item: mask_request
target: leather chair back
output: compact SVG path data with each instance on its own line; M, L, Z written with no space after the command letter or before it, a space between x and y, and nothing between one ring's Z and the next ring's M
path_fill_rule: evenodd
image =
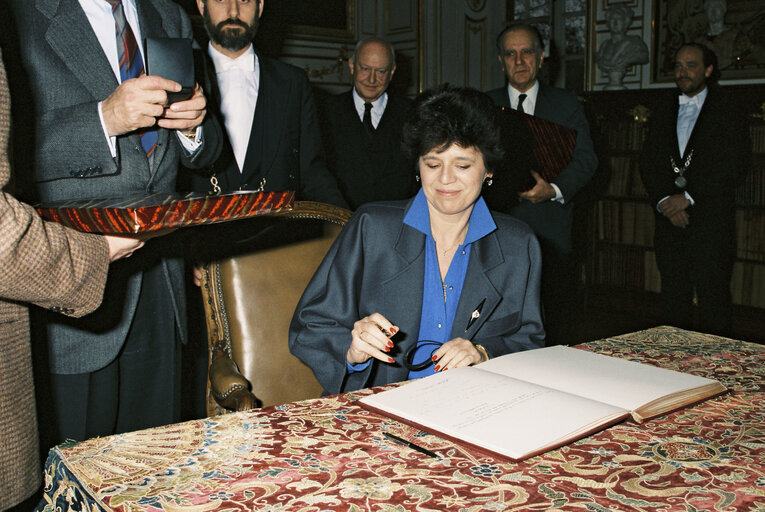
M277 214L274 219L269 219L267 248L250 250L235 256L213 261L203 267L202 293L207 323L210 358L207 405L209 416L228 410L245 410L253 407L274 405L320 396L322 389L309 367L291 354L288 348L288 329L297 303L307 284L352 212L320 203L296 202L293 210ZM279 241L292 238L284 244Z

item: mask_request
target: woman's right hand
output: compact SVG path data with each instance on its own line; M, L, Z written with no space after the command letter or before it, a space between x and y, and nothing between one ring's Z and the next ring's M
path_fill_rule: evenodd
M346 355L347 361L352 364L362 364L372 357L386 363L394 363L393 359L386 354L393 347L393 343L390 339L399 329L378 312L356 321L352 330L352 341Z

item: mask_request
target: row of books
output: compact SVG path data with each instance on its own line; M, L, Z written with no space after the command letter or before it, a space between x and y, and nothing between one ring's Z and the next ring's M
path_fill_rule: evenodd
M605 199L598 202L597 220L598 240L616 244L634 245L652 248L655 224L655 216L651 205L646 202ZM737 209L736 217L737 258L744 260L765 262L765 210L759 209Z
M647 198L647 193L639 173L639 166L637 156L622 155L609 157L611 172L608 185L604 192L605 197L626 198ZM761 207L765 206L765 158L761 159L755 158L753 167L747 175L744 182L739 186L736 192L736 203L740 206L752 206Z
M750 134L752 145L752 151L756 153L765 153L765 124L761 123L754 125L750 125Z
M629 244L649 247L653 245L653 240L655 221L654 213L650 205L646 202L622 201L605 199L598 202L598 239L615 243Z
M733 304L765 309L765 264L761 263L738 261L734 264L731 286Z
M641 150L647 130L646 124L634 121L626 122L622 120L604 120L599 123L605 142L613 149L632 151L637 151Z
M647 127L646 123L635 121L613 120L603 120L598 123L603 137L609 148L622 151L638 151L642 149L643 142L647 131ZM750 134L752 146L753 153L765 153L765 123L750 124Z
M598 248L596 260L597 264L592 277L593 284L603 286L611 286L624 289L639 290L657 293L661 291L661 281L654 250L632 246L602 245ZM735 305L765 309L765 262L735 261L731 283L732 300Z
M736 203L741 206L748 206L765 207L765 157L761 158L755 158L753 167L747 175L744 182L740 185L736 191ZM762 161L760 164L758 160Z
M602 244L597 248L596 263L592 280L594 285L611 286L626 289L652 291L658 292L660 288L660 282L658 269L656 265L654 252L640 247L619 245Z
M736 213L737 247L738 258L744 260L765 262L765 210L759 209L739 209Z
M612 156L609 160L611 170L611 174L608 186L605 192L606 195L612 197L635 197L646 198L647 194L641 178L639 174L638 163L638 159L633 156Z

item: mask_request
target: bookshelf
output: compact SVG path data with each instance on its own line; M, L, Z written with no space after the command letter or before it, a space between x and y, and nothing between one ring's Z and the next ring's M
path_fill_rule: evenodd
M639 174L639 157L652 109L667 91L634 90L613 92L591 92L584 99L594 142L601 164L593 184L587 192L578 217L579 249L582 283L587 294L593 293L602 295L604 291L617 298L623 297L633 304L637 296L649 303L654 302L661 285L653 247L654 215ZM737 189L737 254L731 286L736 317L765 318L765 86L735 86L727 89L748 113L753 152L752 165L744 183ZM762 327L765 332L765 320L760 320Z

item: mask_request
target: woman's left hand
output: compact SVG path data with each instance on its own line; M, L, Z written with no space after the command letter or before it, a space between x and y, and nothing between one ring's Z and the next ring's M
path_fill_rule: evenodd
M449 369L467 366L481 362L484 358L471 341L461 338L456 338L443 344L434 354L437 361L435 363L435 371L441 371Z

